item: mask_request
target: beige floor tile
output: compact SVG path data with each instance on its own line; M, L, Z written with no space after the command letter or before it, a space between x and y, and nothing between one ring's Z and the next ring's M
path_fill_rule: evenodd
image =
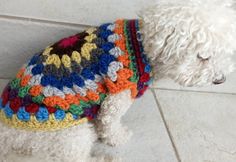
M134 0L130 1L124 0L115 1L107 0L69 0L71 1L64 0L60 0L60 3L56 0L44 1L46 0L33 0L29 2L28 0L21 0L21 4L16 0L0 0L0 14L32 18L50 20L64 22L83 24L92 25L97 25L102 23L109 22L122 18L133 18L137 17L137 11L144 7L154 4L158 0Z
M181 92L172 91L156 90L157 97L163 111L164 116L176 146L182 162L236 162L236 118L236 95L211 94L207 93Z

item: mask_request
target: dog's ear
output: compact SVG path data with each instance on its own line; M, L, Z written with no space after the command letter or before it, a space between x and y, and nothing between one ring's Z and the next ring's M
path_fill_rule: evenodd
M144 23L143 24L142 32L144 35L144 48L148 55L150 59L166 64L167 63L174 63L177 58L181 58L184 54L184 50L186 50L187 46L191 40L189 39L190 37L190 23L188 19L188 13L182 9L181 5L172 3L160 2L159 4L144 10L139 14ZM188 23L188 25L185 24Z
M189 54L197 57L199 53L202 58L207 58L214 54L216 50L218 51L228 49L227 53L236 49L234 43L236 40L236 15L234 10L232 9L233 1L229 0L222 2L219 0L195 0L194 3L190 2L183 3L183 1L179 2L169 2L167 0L140 12L140 16L144 23L143 24L142 32L144 35L144 46L145 50L151 59L164 63L174 63ZM204 1L206 5L201 5Z

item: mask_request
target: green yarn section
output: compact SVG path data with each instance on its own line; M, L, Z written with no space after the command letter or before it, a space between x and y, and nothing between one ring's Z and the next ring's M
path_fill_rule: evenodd
M32 100L34 103L41 104L43 101L44 97L41 95L35 97L33 97Z
M84 109L85 108L90 106L90 104L85 102L81 100L80 101L80 107L81 105Z
M87 108L92 107L92 105L99 105L103 100L104 102L104 100L106 96L106 94L100 94L100 99L98 101L94 102L93 101L85 102L81 100L80 99L80 104L78 105L74 104L70 105L70 107L68 111L75 115L82 115L84 113L84 109Z
M125 39L126 41L126 47L129 54L129 58L131 61L129 65L129 68L133 71L133 75L130 79L131 82L133 82L137 83L139 79L137 66L136 61L136 60L133 48L132 49L132 44L129 39ZM128 28L128 21L125 21L124 24L124 33L126 38L128 38L128 37L130 34L129 30L127 30Z
M81 100L80 99L80 103L81 104L77 105L74 104L70 105L69 113L70 112L73 114L78 115L82 115L84 112L84 108L87 108L91 106L91 105Z
M20 86L20 82L21 80L17 78L13 79L10 83L10 87L13 89L21 87Z
M61 106L56 105L55 108L58 109L64 110L60 107Z
M107 96L106 94L100 94L100 98L99 103L103 102L104 100Z
M31 87L29 86L24 86L26 87L21 87L19 90L18 96L22 98L23 98L27 95L29 90L30 90Z
M99 96L100 96L98 101L94 102L96 101L89 101L89 104L92 105L96 105L97 103L97 105L104 101L104 100L107 95L105 94L101 94L103 93L99 94Z
M73 114L78 115L82 115L84 112L83 108L84 110L83 106L79 105L72 104L70 107L69 111Z

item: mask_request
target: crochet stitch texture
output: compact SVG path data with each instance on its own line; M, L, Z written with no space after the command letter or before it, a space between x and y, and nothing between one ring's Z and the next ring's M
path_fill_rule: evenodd
M143 50L139 28L140 24L139 20L117 20L116 22L104 24L96 28L91 28L83 32L61 40L53 45L47 47L44 51L33 56L29 62L20 69L15 78L7 85L2 94L0 101L0 120L12 127L31 130L56 130L73 126L92 119L96 118L101 103L105 98L107 94L116 94L126 89L130 89L133 98L141 96L148 87L150 80L150 76L151 68L145 55Z

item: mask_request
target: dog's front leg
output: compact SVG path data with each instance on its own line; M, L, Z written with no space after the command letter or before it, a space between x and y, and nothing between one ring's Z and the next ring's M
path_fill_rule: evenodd
M121 118L126 112L129 108L133 102L133 99L131 98L131 94L130 90L126 90L118 94L112 95L108 95L101 105L100 111L96 122L97 130L98 134L102 141L109 145L114 146L122 144L128 141L132 134L131 131L129 131L127 127L122 126L121 122Z

